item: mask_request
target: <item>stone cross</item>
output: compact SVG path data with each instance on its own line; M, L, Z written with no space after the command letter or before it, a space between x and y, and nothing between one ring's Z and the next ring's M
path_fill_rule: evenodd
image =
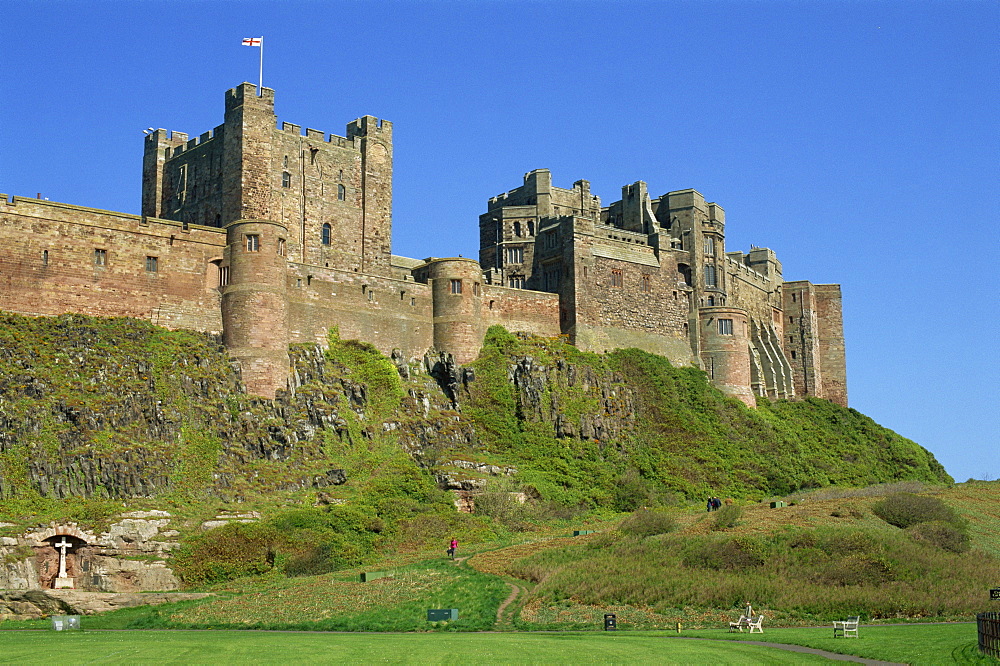
M53 544L55 547L60 549L59 571L58 576L60 578L67 578L66 565L66 552L68 548L72 547L73 544L69 542L63 536L61 542Z

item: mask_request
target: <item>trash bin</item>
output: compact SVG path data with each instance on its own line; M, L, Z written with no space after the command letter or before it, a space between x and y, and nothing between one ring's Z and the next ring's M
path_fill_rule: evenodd
M615 614L604 614L604 631L614 631L617 629L616 616Z

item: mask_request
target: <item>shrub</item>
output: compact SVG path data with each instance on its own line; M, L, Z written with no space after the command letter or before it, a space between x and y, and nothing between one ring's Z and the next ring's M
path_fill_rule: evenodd
M950 507L941 500L937 498L909 493L897 493L877 502L872 508L873 512L880 518L893 525L904 529L919 523L941 521L962 527L963 521Z
M186 584L204 584L266 573L273 568L275 555L274 546L277 534L270 526L254 523L232 523L208 531L196 536L183 546L173 560L174 569Z
M767 561L767 545L758 538L750 537L741 537L732 539L712 539L696 542L686 553L683 558L684 565L689 567L719 570L727 570L738 571L761 566Z
M650 510L640 509L624 520L618 527L619 531L641 537L645 537L672 532L677 528L676 521L662 510Z
M836 560L831 562L817 574L817 581L827 585L846 586L854 586L858 585L877 586L894 580L895 576L891 566L884 558L855 555Z
M742 508L737 505L727 505L719 510L712 523L711 529L715 531L722 531L733 528L740 524L742 516Z
M949 523L941 521L933 521L913 525L907 529L909 536L915 541L929 544L953 553L965 553L971 548L970 538L964 530Z

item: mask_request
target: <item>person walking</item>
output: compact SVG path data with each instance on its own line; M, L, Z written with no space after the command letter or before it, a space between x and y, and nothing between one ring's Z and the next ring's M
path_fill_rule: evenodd
M457 551L458 543L457 539L453 538L450 542L450 545L447 552L451 559L455 559L455 555Z

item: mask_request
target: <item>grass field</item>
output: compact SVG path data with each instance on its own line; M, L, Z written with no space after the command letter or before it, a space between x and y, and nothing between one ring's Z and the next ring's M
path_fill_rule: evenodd
M832 639L828 628L795 628L766 630L763 635L729 634L721 630L686 631L680 636L705 640L684 640L668 632L490 633L417 633L401 634L229 631L91 631L58 633L50 631L0 631L0 663L36 663L40 662L114 664L123 663L192 664L229 662L288 663L300 661L349 663L578 664L630 663L685 664L796 664L829 661L821 656L733 642L751 639L793 645L801 645L839 653L908 664L1000 663L978 655L975 624L964 624L862 627L860 639Z
M541 663L549 664L624 663L716 663L795 664L827 661L819 657L721 641L681 641L650 634L627 633L609 634L334 634L202 631L65 632L0 632L0 663L86 663L90 664L149 663L165 664L238 663L318 663L467 664Z

